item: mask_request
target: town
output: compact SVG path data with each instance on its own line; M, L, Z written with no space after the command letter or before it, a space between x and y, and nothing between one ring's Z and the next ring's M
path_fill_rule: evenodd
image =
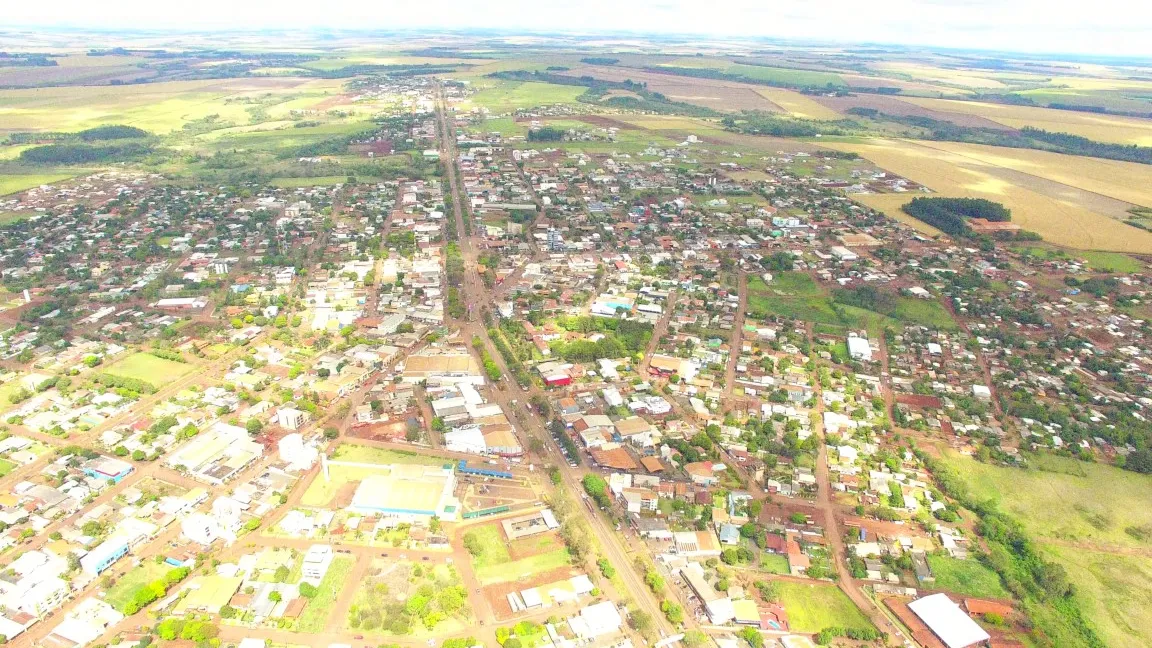
M0 368L0 637L21 646L300 646L811 648L816 645L1007 648L1058 645L1089 617L1068 603L1075 589L1061 562L1035 545L1020 506L1044 506L1042 473L1134 479L1148 472L1149 282L1140 257L1036 246L1018 224L973 217L962 236L908 210L900 219L874 205L893 198L947 201L928 186L833 144L748 134L736 126L611 103L591 105L533 97L514 102L456 74L435 71L350 80L332 106L373 112L371 127L276 162L302 174L274 182L237 176L225 182L190 181L142 164L116 164L0 196ZM1095 510L1090 496L1070 495L1069 522L1050 521L1063 551L1118 535L1136 543L1152 537L1152 520L1124 525ZM1018 495L1002 481L1011 470L1030 476ZM937 201L932 209L980 208ZM1129 498L1150 490L1134 480ZM1077 535L1088 524L1104 535Z

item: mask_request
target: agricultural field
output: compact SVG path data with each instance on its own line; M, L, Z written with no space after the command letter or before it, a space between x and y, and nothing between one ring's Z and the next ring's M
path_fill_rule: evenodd
M102 372L117 376L139 380L160 388L193 371L195 366L189 363L183 363L165 359L143 352L137 352L102 368Z
M932 588L943 590L963 596L998 599L1007 599L1011 596L1001 583L997 573L974 558L963 560L940 554L929 554L927 559L935 580Z
M1052 132L1070 133L1098 141L1141 146L1152 146L1152 120L1110 115L1027 106L1020 106L969 101L917 98L907 98L901 100L934 110L967 114L983 117L1014 128L1029 126Z
M1118 220L1104 204L1123 206L1122 202L1004 167L999 167L977 158L949 150L954 145L938 146L938 142L883 139L842 142L829 142L824 145L840 150L855 152L884 168L922 184L944 196L985 198L1003 204L1012 211L1013 221L1025 229L1037 232L1048 242L1072 248L1137 253L1152 253L1152 233L1131 227ZM914 195L898 194L907 202Z
M554 104L575 104L577 98L587 89L579 86L570 86L545 83L512 81L500 81L480 91L469 99L469 103L475 106L483 106L495 114L507 113L519 109Z
M780 107L792 116L805 119L826 120L835 120L843 118L841 114L825 106L806 95L788 89L771 87L757 88L757 92Z
M788 612L789 627L794 631L802 633L816 633L825 628L832 626L863 629L872 627L871 622L837 586L828 584L808 584L789 581L775 581L779 596L779 600Z

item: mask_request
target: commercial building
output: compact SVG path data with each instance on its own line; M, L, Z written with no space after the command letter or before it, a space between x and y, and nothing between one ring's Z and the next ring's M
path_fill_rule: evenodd
M99 575L127 553L129 548L128 543L124 538L112 537L93 549L80 560L81 568L86 572L93 575Z
M849 355L852 359L864 361L872 361L872 352L867 339L856 336L848 336L847 343Z
M303 426L308 419L308 414L300 410L292 408L279 408L276 413L276 421L278 426L291 430L296 430Z
M313 545L304 556L302 564L302 574L304 578L314 580L320 580L326 574L333 559L333 554L332 547L328 545Z
M984 644L990 639L990 635L974 621L954 602L946 594L938 593L919 599L908 604L909 609L949 648L965 648Z

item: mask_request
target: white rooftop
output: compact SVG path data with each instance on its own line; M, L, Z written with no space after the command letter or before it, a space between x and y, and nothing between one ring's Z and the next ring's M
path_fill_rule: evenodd
M908 607L950 648L965 648L990 639L990 635L969 617L960 607L943 593L939 593L925 597L909 603Z

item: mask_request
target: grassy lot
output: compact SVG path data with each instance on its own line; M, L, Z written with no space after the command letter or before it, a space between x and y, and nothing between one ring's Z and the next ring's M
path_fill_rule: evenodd
M6 476L8 474L18 466L15 463L8 460L0 458L0 477Z
M119 611L123 611L125 605L131 601L136 591L143 586L162 577L172 566L165 564L157 564L151 560L147 560L138 567L134 568L117 581L107 592L104 599L107 603Z
M271 180L270 184L277 187L286 188L308 187L319 186L330 186L347 182L347 176L322 176L318 177L291 177L275 178Z
M760 569L771 573L784 574L790 573L790 567L787 558L781 555L769 553L762 553L760 560Z
M17 407L8 399L11 395L17 392L22 388L20 379L14 379L0 385L0 412Z
M494 113L510 112L520 108L528 108L550 104L566 104L575 103L578 96L587 89L577 86L568 86L545 83L510 81L501 81L475 94L470 100L473 105L486 107Z
M473 565L476 570L506 564L511 560L507 541L500 526L496 524L486 524L481 526L468 527L466 533L475 537L481 552L473 558Z
M0 175L0 195L6 195L20 192L43 185L54 183L74 177L79 173L76 172L59 172L55 173L49 173L10 175Z
M104 368L104 372L114 375L141 380L160 388L178 379L194 369L194 365L160 358L144 352L139 352L128 356Z
M298 620L295 629L299 632L316 633L322 631L325 626L332 607L337 599L355 563L355 558L343 555L337 555L333 559L328 571L320 582L316 596L308 603Z
M936 580L934 588L948 591L959 595L983 598L1011 598L1010 594L1004 589L997 574L985 565L974 559L962 560L942 555L928 555L928 562Z
M489 565L483 568L477 567L475 571L476 577L483 585L527 579L537 574L570 565L570 556L566 548L562 547L553 551L505 563Z
M933 328L948 330L955 330L957 326L947 309L938 301L934 299L922 299L914 297L899 297L897 309L893 314L895 318L909 324L917 324Z
M873 626L867 618L840 589L833 585L823 584L808 584L786 581L779 581L780 602L787 609L790 628L794 631L802 633L815 633L829 626L839 626L847 628L868 628Z
M394 450L371 447L352 443L342 443L334 452L331 460L358 463L385 464L413 464L439 466L449 463L456 463L450 459L431 456L400 450Z

